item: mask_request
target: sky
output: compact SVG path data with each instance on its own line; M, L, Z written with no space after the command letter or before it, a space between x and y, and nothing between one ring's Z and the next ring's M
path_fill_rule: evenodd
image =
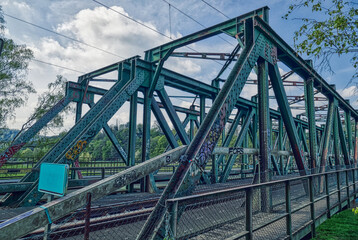
M34 84L37 94L32 94L24 107L17 109L16 114L16 119L8 121L8 126L13 129L21 127L36 106L38 95L46 91L48 83L52 82L56 79L56 75L62 75L70 81L77 81L77 76L136 55L144 56L144 51L169 41L186 35L221 22L267 5L270 9L270 25L289 45L293 46L294 31L298 30L301 22L293 18L311 13L306 10L300 10L288 20L282 19L292 1L282 0L272 0L268 1L260 0L253 1L235 0L176 1L170 0L100 0L96 1L70 0L2 0L0 4L5 15L6 27L6 38L12 38L17 44L26 44L34 53L35 60L46 62L67 68L66 69L34 61L29 64L28 80ZM177 58L170 58L164 66L209 84L219 71L222 63L204 60L196 60ZM358 107L357 101L354 95L355 86L346 86L354 72L348 57L335 57L331 61L335 74L324 72L320 74L330 83L335 85L344 98L350 99L353 106ZM197 51L230 53L235 47L235 40L225 36L221 36L189 46ZM128 122L128 104L125 104L122 110L111 120L122 123ZM256 92L256 87L252 85L244 88L242 95L248 98ZM287 95L303 95L303 88L286 88ZM188 107L192 99L176 99L172 102L177 105ZM66 116L65 129L69 129L74 124L74 116ZM15 19L13 17L20 19L53 31L50 32ZM175 90L168 89L168 94L179 95ZM110 85L100 85L95 83L90 85L108 88ZM281 72L285 73L288 69L282 66ZM121 15L133 18L136 22L130 20ZM68 39L53 32L66 36L75 40ZM102 5L110 6L113 10L108 9ZM183 47L180 51L190 51ZM254 74L250 74L250 78L255 79ZM297 80L298 76L292 76L293 80ZM277 105L272 101L272 108ZM294 114L301 111L293 110ZM139 106L138 112L142 111Z

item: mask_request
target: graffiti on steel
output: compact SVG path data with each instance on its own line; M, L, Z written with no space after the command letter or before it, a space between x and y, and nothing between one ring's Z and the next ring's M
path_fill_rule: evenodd
M19 143L21 144L17 144L10 147L2 154L0 156L0 167L4 164L5 164L7 160L11 158L15 153L25 145L25 143Z
M76 145L69 150L65 155L68 160L70 160L74 161L78 155L82 152L87 143L87 141L85 140L79 140Z

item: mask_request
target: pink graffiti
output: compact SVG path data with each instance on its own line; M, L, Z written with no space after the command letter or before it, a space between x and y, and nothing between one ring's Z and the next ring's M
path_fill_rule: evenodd
M76 171L79 179L82 179L83 177L83 176L80 170L78 170ZM80 167L79 161L77 159L74 163L75 168L76 167Z
M17 152L27 143L19 143L21 144L17 144L10 147L1 155L0 156L0 168Z

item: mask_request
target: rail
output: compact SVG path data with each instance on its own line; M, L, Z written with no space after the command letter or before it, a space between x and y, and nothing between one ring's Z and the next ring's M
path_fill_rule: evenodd
M172 239L185 239L197 236L204 238L213 234L223 239L238 239L242 238L251 239L266 236L276 236L281 239L300 239L311 232L314 236L316 227L326 219L346 207L351 207L351 201L357 197L357 172L358 168L354 168L293 178L246 186L189 196L166 200L167 215L166 228L166 236Z

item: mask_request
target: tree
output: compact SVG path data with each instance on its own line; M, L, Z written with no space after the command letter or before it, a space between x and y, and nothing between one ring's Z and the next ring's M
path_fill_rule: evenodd
M0 38L4 39L4 44L1 56L0 57L0 127L6 127L6 120L13 118L15 115L14 110L19 107L24 105L30 93L35 93L32 83L26 80L26 76L29 62L33 57L33 52L24 45L15 44L13 40L4 38L5 24L2 13L1 6L0 9Z
M37 105L33 112L28 119L26 123L24 123L20 132L30 127L34 122L38 120L56 104L65 96L65 86L67 79L60 75L57 75L55 81L48 84L48 90L38 96L38 100ZM51 128L56 128L63 127L64 119L64 114L68 114L75 110L69 106L67 106L62 113L57 115L51 122L49 122L44 130Z
M336 55L348 54L355 69L355 72L350 82L358 77L358 3L354 1L340 0L296 0L297 3L290 5L289 11L282 17L286 19L299 9L302 8L310 9L313 13L309 17L293 18L302 21L302 24L299 30L295 32L294 39L296 50L300 53L305 53L309 56L314 56L318 63L319 70L328 70L333 73L333 72L330 62L331 58Z

